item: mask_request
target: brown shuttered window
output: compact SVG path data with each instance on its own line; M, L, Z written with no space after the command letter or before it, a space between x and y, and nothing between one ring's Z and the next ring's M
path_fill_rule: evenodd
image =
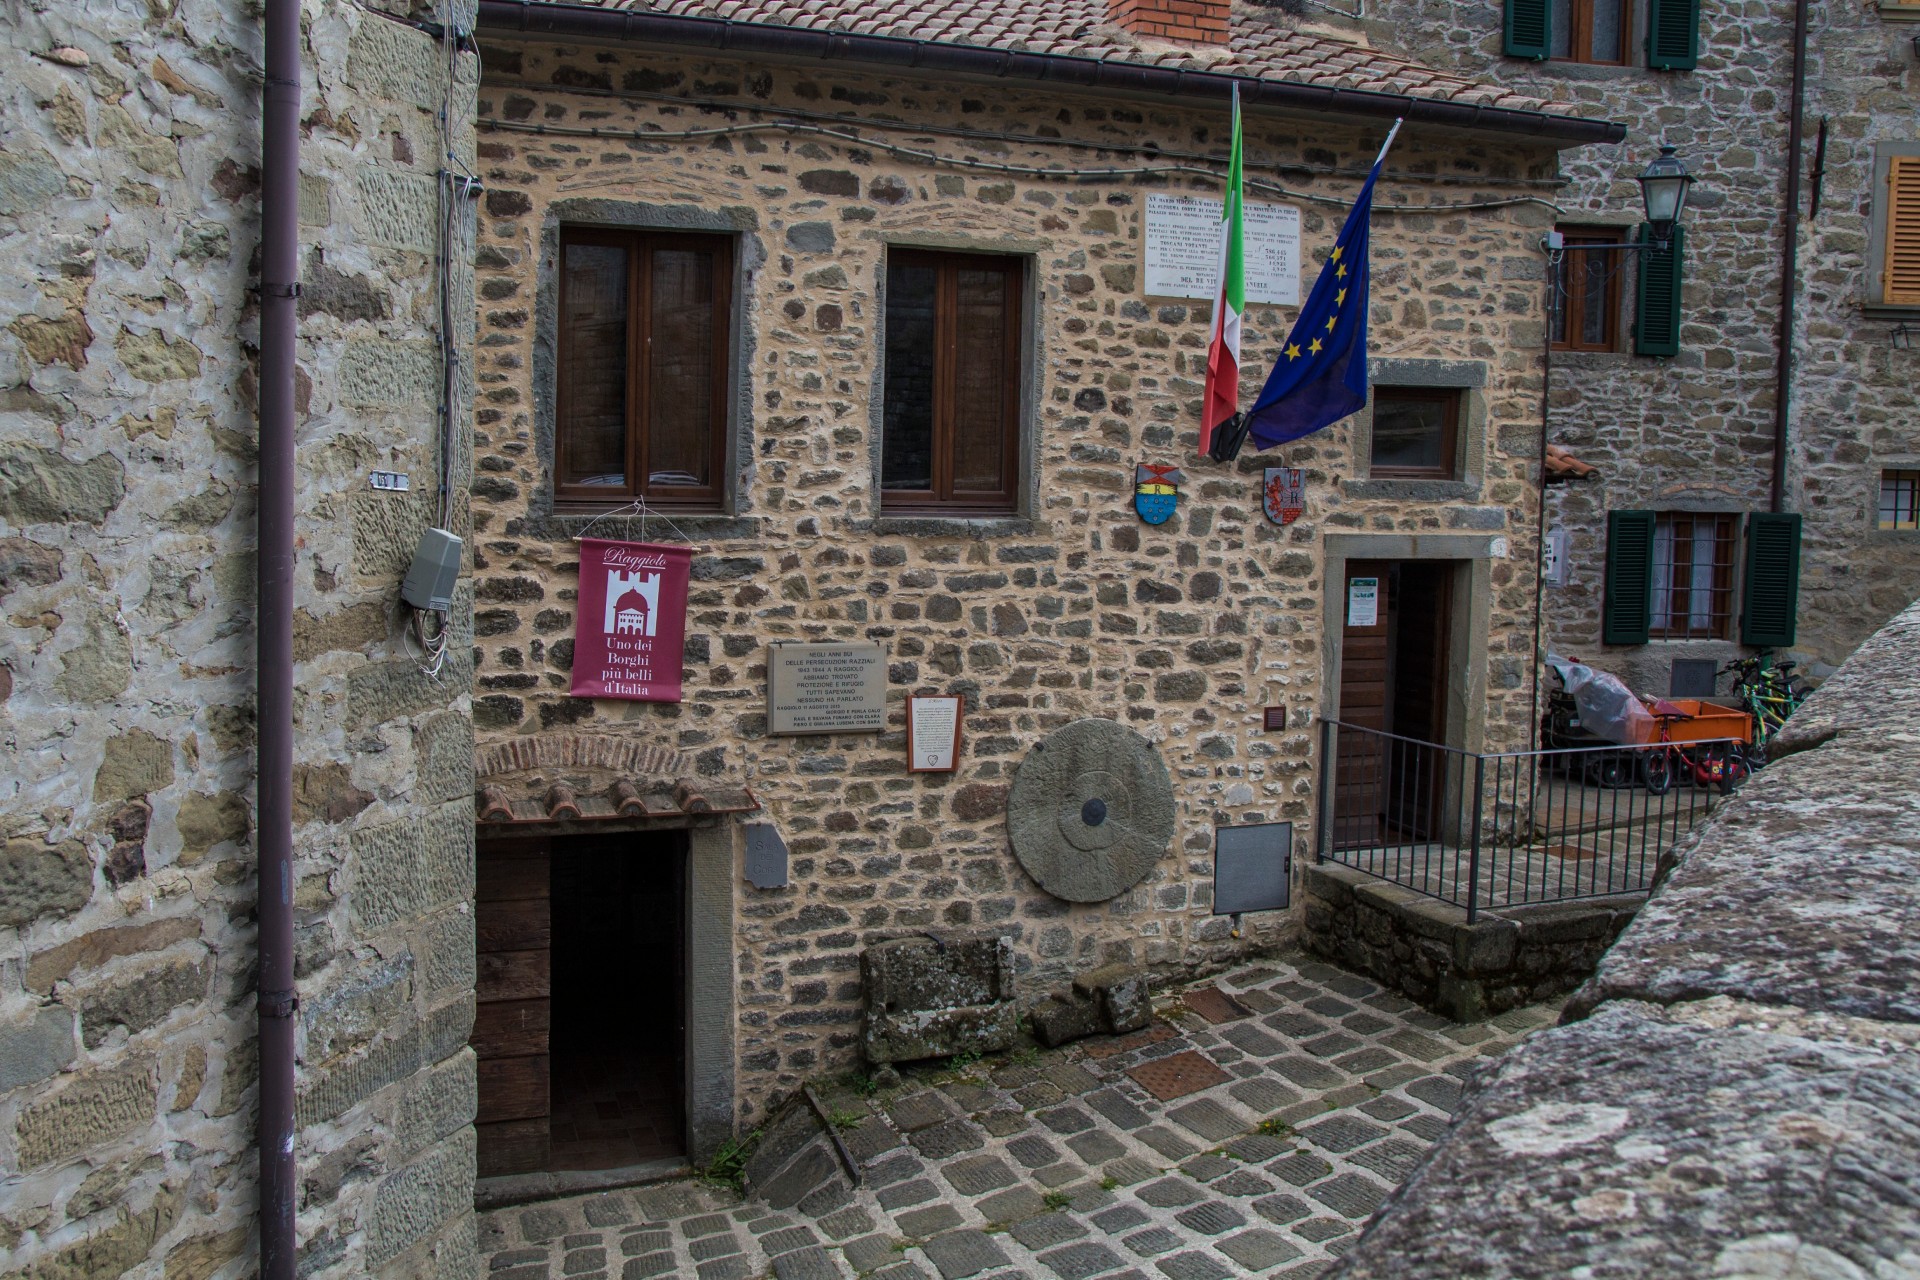
M1737 517L1730 514L1659 513L1654 530L1650 629L1651 638L1684 639L1727 639L1733 612L1733 572L1736 548Z
M1621 234L1588 228L1579 230L1560 228L1567 248L1555 270L1554 281L1559 304L1551 338L1553 349L1577 351L1614 351L1619 346L1618 319L1620 312L1620 251L1580 250L1576 245L1619 244Z
M1890 159L1885 237L1886 248L1883 266L1883 302L1892 305L1920 305L1920 156L1895 156Z
M1015 510L1018 495L1021 316L1024 270L1019 258L895 249L888 258L881 473L882 507L884 512L1007 513Z
M719 510L724 497L732 243L723 236L574 228L561 236L554 495L564 507L643 498L652 506Z

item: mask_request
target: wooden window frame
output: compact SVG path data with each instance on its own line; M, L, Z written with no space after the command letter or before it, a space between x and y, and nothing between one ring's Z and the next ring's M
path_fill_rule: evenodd
M1741 519L1736 513L1682 512L1656 512L1652 546L1654 550L1653 585L1649 592L1648 639L1653 640L1731 640L1737 615L1734 584L1735 570L1739 557ZM1706 624L1698 627L1692 623L1693 561L1680 555L1682 521L1688 535L1684 545L1692 547L1694 526L1701 521L1713 522L1714 538ZM1665 589L1667 623L1661 624L1658 550L1662 533L1666 533L1669 541Z
M1877 528L1884 531L1920 531L1920 468L1896 467L1881 469L1876 518Z
M1026 259L1011 255L909 248L889 248L885 271L897 265L930 267L936 272L931 488L923 490L888 489L879 475L875 481L881 515L1017 515L1021 488L1021 410L1024 380L1024 309L1028 289ZM1005 305L1003 436L1001 446L1003 489L994 493L969 492L956 495L953 489L954 394L957 360L958 299L957 272L965 266L1003 271L1009 283ZM885 341L880 348L884 388ZM882 450L887 429L882 410Z
M1376 385L1372 388L1371 419L1376 428L1369 432L1367 465L1369 479L1458 480L1461 474L1459 448L1464 392L1460 387ZM1437 467L1401 467L1377 465L1374 461L1379 406L1384 401L1426 401L1440 400L1443 404L1441 448L1440 453L1444 461Z
M1559 351L1617 352L1620 348L1621 284L1626 250L1591 251L1574 249L1575 245L1618 244L1623 242L1625 229L1558 228L1569 251L1562 255L1556 287L1563 297L1560 311L1565 337L1551 341L1552 350ZM1605 313L1602 339L1597 343L1589 343L1575 336L1583 330L1586 317L1585 290L1574 291L1571 282L1588 269L1588 261L1598 259L1606 270L1604 306Z
M1597 66L1631 66L1632 31L1635 14L1632 0L1620 0L1620 57L1603 61L1592 56L1594 0L1569 0L1569 52L1563 56L1549 53L1549 60Z
M718 513L724 510L726 495L732 358L734 240L726 234L595 227L566 227L560 233L556 354L553 491L557 510L597 511L643 499L649 507ZM650 331L652 272L646 269L656 248L705 249L714 252L712 405L708 445L709 485L650 485L646 409L650 392L647 350L653 336ZM566 484L568 439L565 371L569 354L566 253L573 244L618 247L627 250L626 485L620 486Z

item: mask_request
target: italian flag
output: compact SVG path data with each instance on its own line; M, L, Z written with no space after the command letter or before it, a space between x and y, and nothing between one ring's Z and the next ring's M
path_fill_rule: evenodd
M1241 335L1241 317L1244 310L1243 160L1238 84L1233 85L1233 117L1230 165L1223 207L1223 230L1218 291L1215 302L1206 373L1199 452L1207 455L1214 431L1237 413Z

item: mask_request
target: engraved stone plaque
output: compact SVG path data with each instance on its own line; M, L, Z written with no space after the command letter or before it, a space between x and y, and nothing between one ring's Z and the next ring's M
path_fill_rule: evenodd
M1072 902L1097 902L1111 899L1140 882L1164 853L1176 827L1170 776L1155 747L1135 732L1110 720L1086 719L1065 725L1035 747L1020 765L1007 801L1010 839L1017 860L1047 893Z
M768 650L768 719L770 735L791 735L842 732L879 732L885 729L886 654L878 642L843 643L774 643Z

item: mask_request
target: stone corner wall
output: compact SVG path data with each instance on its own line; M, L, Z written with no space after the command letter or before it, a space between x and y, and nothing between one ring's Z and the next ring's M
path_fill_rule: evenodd
M9 5L0 30L0 484L0 734L8 750L0 820L0 1270L29 1277L246 1274L256 1249L253 784L254 451L261 29L257 3L208 0L135 6ZM447 672L423 675L403 644L397 582L438 494L436 188L445 64L432 39L359 6L308 1L304 16L297 534L295 849L303 1276L472 1274L473 1066L465 1047L472 987L470 606L461 606ZM465 431L454 435L452 524L465 529ZM368 470L409 472L411 494L371 492ZM455 122L472 119L472 58L453 94ZM471 316L469 272L455 271L454 315ZM453 149L471 156L471 127L459 127Z
M1911 1192L1920 1174L1920 951L1910 925L1920 899L1920 740L1905 729L1920 721L1920 686L1910 660L1920 627L1919 603L1865 643L1799 713L1786 734L1792 752L1755 777L1702 831L1569 1008L1562 1024L1491 1064L1465 1096L1450 1132L1329 1274L1340 1279L1466 1275L1891 1275L1910 1271L1920 1245Z
M1469 924L1465 909L1336 863L1306 864L1302 874L1302 940L1308 950L1346 968L1372 976L1432 1011L1462 1022L1473 1021L1570 992L1591 976L1600 958L1634 916L1643 899L1630 895L1486 910Z

